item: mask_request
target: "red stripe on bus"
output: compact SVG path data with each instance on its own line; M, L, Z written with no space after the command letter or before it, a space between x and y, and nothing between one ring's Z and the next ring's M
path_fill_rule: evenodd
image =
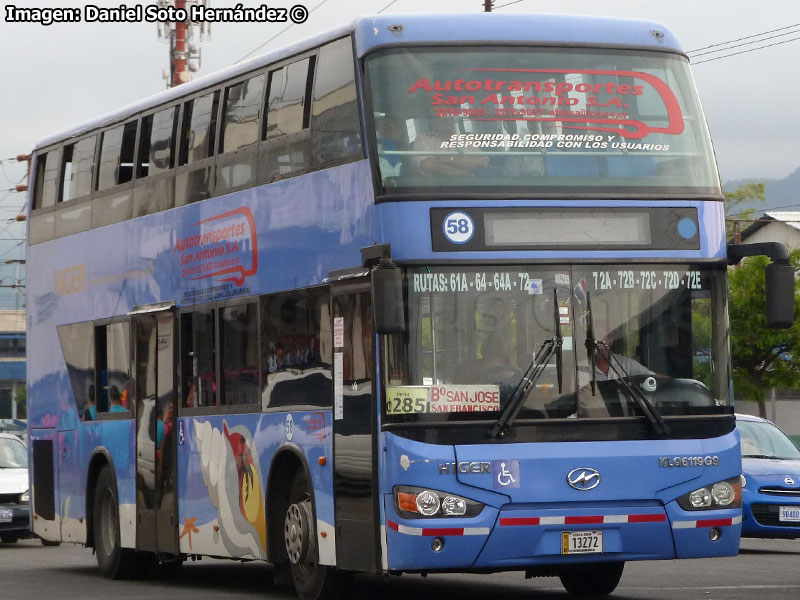
M628 523L653 522L663 522L667 519L665 514L643 514L641 515L628 515Z
M698 528L709 527L728 526L732 525L732 520L730 517L725 519L716 519L698 520L696 527Z
M422 536L449 536L447 535L460 536L464 534L464 528L422 528Z
M391 529L398 532L399 528L398 524L390 520L387 520L387 526Z
M540 517L532 517L530 518L500 518L500 526L517 526L536 525L540 524Z
M565 516L565 525L578 524L592 524L603 523L603 516Z

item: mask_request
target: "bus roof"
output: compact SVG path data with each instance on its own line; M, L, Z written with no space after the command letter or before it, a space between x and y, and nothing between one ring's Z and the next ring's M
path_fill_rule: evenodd
M294 55L354 32L356 55L362 57L376 48L394 45L444 43L538 43L547 44L628 46L682 52L674 35L661 24L651 21L587 16L526 14L522 13L486 13L477 12L449 14L397 14L360 17L349 24L277 49L171 89L166 90L56 133L44 137L37 142L35 150L126 119L138 113L169 102Z

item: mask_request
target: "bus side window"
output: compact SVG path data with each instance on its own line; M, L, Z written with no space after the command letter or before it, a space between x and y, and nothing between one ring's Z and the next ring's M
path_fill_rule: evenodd
M130 413L132 402L130 380L130 326L127 321L95 327L95 353L96 361L95 366L96 380L95 384L96 396L95 413Z
M94 325L90 322L59 326L58 328L59 340L65 361L79 416L83 420L93 420L95 415L94 409L95 397L95 360Z
M183 408L199 408L217 406L216 395L217 390L215 357L216 339L215 330L216 308L198 308L191 312L181 314L181 382L182 404Z
M310 121L311 95L315 57L308 57L290 64L270 73L265 122L263 136L269 143L266 155L266 163L262 180L268 183L307 172L310 167L310 157L308 131Z
M155 175L167 171L175 166L175 156L174 145L178 123L177 114L177 107L174 106L144 117L142 123L136 173L137 179Z
M252 302L244 304L220 308L220 359L222 383L221 405L254 405L259 403L258 329L257 303Z
M175 181L175 205L179 206L209 198L213 193L214 183L213 179L214 165L204 160L214 155L217 116L220 94L218 90L189 101L185 104L183 119L181 126L181 140L179 165L186 165L201 163L198 167L178 174Z
M65 146L61 171L62 176L61 185L61 202L65 202L90 194L94 162L95 148L97 135L93 135L76 143Z
M217 160L216 183L216 195L220 195L245 186L250 187L256 184L257 166L257 148L262 109L264 105L263 98L266 74L262 74L227 87L225 91L223 111L220 133L219 151L221 155Z
M117 185L131 181L133 177L133 157L136 134L137 122L132 121L122 126L116 127L103 133L101 137L101 148L96 186L97 191L104 191Z
M45 208L55 205L58 191L58 182L62 153L62 149L59 148L37 156L37 166L35 184L35 197L33 209Z
M331 407L332 379L330 345L330 317L327 288L321 287L290 293L261 297L261 348L262 396L265 407L308 406Z
M311 113L312 147L311 151L313 168L320 168L359 159L362 155L361 131L357 99L351 37L347 37L321 47L314 85Z

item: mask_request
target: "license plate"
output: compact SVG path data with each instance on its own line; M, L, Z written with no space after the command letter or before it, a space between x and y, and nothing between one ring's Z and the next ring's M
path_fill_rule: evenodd
M603 531L570 531L568 532L562 532L562 543L561 554L603 553Z
M0 509L0 522L11 522L13 519L13 511L10 509Z
M784 522L800 522L800 506L779 506L779 521Z

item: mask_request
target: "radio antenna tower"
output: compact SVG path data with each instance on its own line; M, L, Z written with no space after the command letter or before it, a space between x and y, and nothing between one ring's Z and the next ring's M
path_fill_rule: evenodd
M169 48L169 60L170 70L168 75L165 69L161 75L165 79L167 88L174 87L191 80L191 73L198 71L201 65L201 43L211 38L211 24L206 22L196 22L189 20L192 5L210 6L210 0L158 0L157 5L162 9L167 9L171 7L176 11L185 11L187 15L187 20L181 21L158 22L158 38L166 42Z

